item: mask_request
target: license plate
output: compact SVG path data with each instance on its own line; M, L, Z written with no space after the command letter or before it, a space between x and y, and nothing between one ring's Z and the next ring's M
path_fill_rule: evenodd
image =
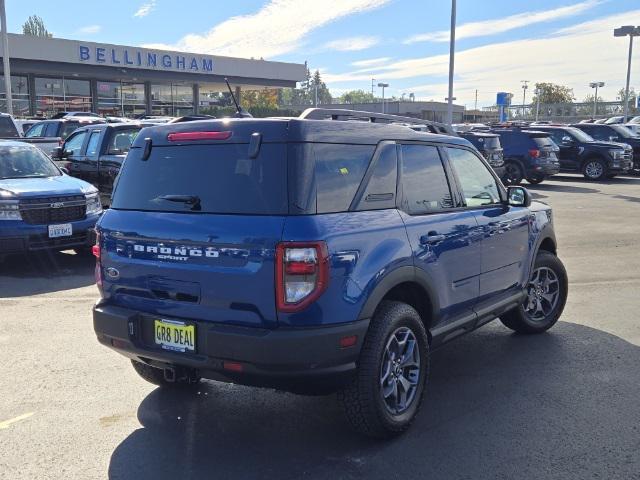
M183 322L163 319L154 319L154 333L155 343L164 349L182 352L191 351L195 351L195 325L187 325Z
M71 236L72 234L72 224L62 224L58 225L49 225L48 228L49 238L53 238Z

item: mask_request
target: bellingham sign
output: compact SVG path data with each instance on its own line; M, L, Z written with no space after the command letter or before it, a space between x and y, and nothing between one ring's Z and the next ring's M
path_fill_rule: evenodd
M87 46L80 44L79 49L79 61L98 65L103 64L115 66L173 71L182 71L196 73L213 73L213 59L204 57L165 52L161 53L146 50L123 47L113 47Z

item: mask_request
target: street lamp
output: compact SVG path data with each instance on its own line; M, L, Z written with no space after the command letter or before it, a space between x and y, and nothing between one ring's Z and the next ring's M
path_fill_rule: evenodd
M385 88L390 86L389 85L388 83L378 83L377 86L382 88L382 112L384 115L385 111Z
M0 0L0 24L2 40L3 74L4 74L5 94L7 113L13 116L12 93L11 84L10 63L9 56L8 37L6 17L5 2L4 0Z
M453 88L454 68L455 46L455 37L456 15L456 0L452 0L451 9L450 44L449 65L448 93L447 118L447 122L450 126L453 122Z
M528 85L529 81L527 80L522 80L523 97L522 108L522 116L524 120L525 115L525 111L526 93L527 88L528 90Z
M597 108L598 92L598 88L600 87L604 87L605 83L603 82L590 82L589 86L592 88L595 88L595 92L593 110L593 114L592 116L594 120L597 115Z
M630 36L629 45L628 60L626 82L624 104L624 123L626 123L628 117L629 89L631 66L633 43L633 38L636 36L640 36L640 26L635 27L633 26L623 26L618 28L614 29L614 37L619 37Z
M373 98L375 98L374 93L374 83L376 79L372 78L371 81L371 93Z
M536 96L536 106L535 121L538 122L539 117L540 101L540 97L542 93L542 89L537 87L534 91L534 92Z

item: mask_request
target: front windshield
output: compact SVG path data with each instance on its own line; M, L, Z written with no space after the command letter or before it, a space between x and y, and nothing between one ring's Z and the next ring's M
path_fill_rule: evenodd
M596 141L591 136L581 130L577 128L572 127L566 129L568 133L569 133L575 137L578 141L583 142L591 142Z
M620 125L611 125L611 129L612 127L621 137L626 138L633 138L637 137L630 129L624 126Z
M61 173L51 160L38 149L34 147L26 146L0 146L0 180L14 178L41 178L61 175Z

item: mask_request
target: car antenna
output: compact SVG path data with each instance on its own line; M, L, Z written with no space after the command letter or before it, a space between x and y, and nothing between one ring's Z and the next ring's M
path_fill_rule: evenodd
M253 118L253 116L239 105L227 78L224 79L224 80L227 86L232 99L236 107L236 112L234 116L237 118Z

